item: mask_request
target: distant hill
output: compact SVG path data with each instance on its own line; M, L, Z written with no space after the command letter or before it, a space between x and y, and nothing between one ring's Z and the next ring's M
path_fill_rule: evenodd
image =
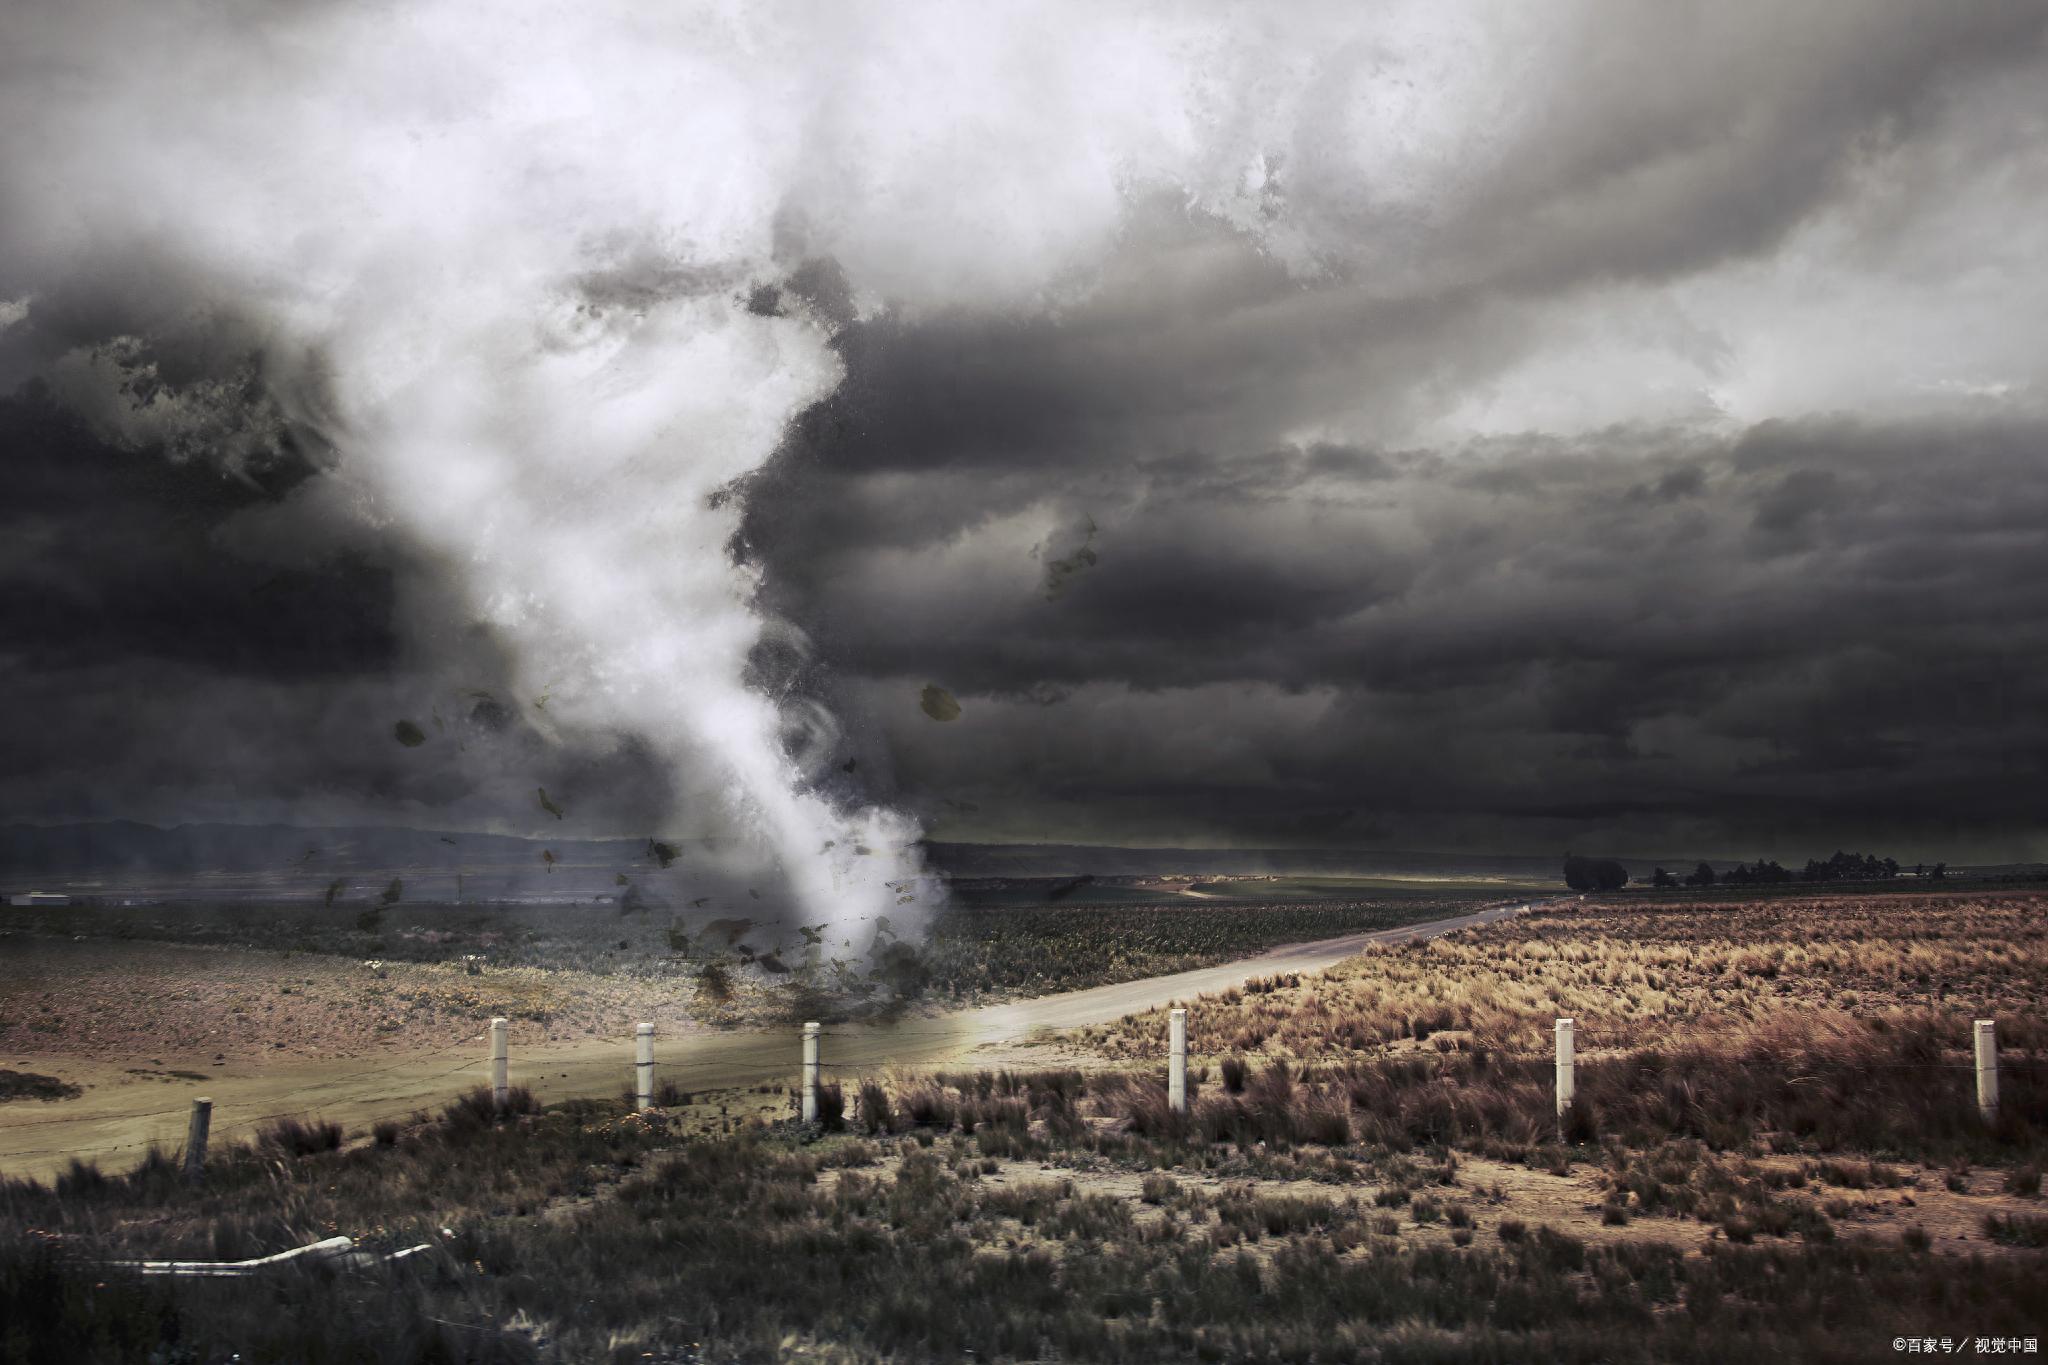
M383 827L300 827L288 825L185 824L166 828L130 821L45 826L15 823L0 828L0 874L17 879L23 875L271 873L301 866L336 871L529 864L545 846L564 862L627 866L646 859L645 839L539 840L511 836Z
M1133 848L1060 844L998 844L928 843L930 861L957 878L1031 878L1087 875L1110 877L1186 874L1202 876L1290 875L1443 878L1502 877L1559 879L1562 856L1480 855L1316 849L1193 849L1166 847Z
M0 875L16 880L28 875L133 874L155 876L274 873L297 868L350 871L531 865L546 847L564 864L628 867L647 861L647 839L555 839L375 826L325 827L199 823L164 828L131 820L43 826L18 823L0 826ZM984 844L934 842L925 846L933 866L956 877L1144 876L1172 873L1212 876L1277 874L1379 876L1557 876L1561 858L1310 849L1231 849L1133 848L1062 844ZM708 847L696 842L680 845L685 858Z

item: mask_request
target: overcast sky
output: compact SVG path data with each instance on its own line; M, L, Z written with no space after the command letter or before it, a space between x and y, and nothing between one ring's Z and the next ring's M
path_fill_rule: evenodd
M1122 174L1109 232L1021 288L922 291L917 253L850 229L802 233L834 205L838 182L803 177L804 214L778 203L778 247L723 291L818 332L843 371L725 494L729 555L767 618L748 678L823 746L805 779L832 801L894 804L941 839L1806 858L1845 845L1914 860L2048 857L2048 166L2048 11L2032 3L1547 6L1541 30L1517 10L1297 44L1286 115L1259 125L1229 201ZM480 614L459 555L364 496L339 451L294 421L246 299L130 219L99 253L66 254L70 219L15 214L23 193L63 196L67 166L146 126L82 136L62 108L122 97L99 53L139 41L104 9L82 26L35 5L0 23L0 79L9 89L0 261L0 801L8 818L357 821L519 831L555 823L531 798L544 785L586 834L708 828L721 774L678 761L629 727L558 727L501 627ZM1040 160L1010 156L996 127L1006 194L1068 174L1059 139L1020 139ZM930 268L975 267L976 239L953 233ZM950 721L920 705L934 685L959 703ZM935 134L945 176L976 173ZM77 223L110 210L80 194Z

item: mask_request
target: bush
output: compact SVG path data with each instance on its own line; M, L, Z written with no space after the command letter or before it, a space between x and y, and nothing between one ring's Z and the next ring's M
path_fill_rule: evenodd
M891 1131L893 1124L893 1113L888 1095L880 1084L871 1080L863 1080L858 1091L859 1121L864 1131L874 1135Z
M2040 1195L2042 1177L2040 1169L2034 1166L2023 1166L2008 1173L2005 1179L2005 1188L2008 1193L2028 1197Z
M2048 1247L2048 1216L2021 1213L2010 1215L1989 1214L1983 1221L1984 1231L1993 1241L2006 1246L2038 1249Z
M1223 1060L1221 1067L1222 1083L1227 1094L1243 1094L1247 1073L1247 1065L1241 1057L1231 1057Z
M492 1089L487 1086L476 1086L445 1108L442 1116L444 1125L455 1132L464 1132L495 1125L504 1118L538 1113L540 1106L529 1088L522 1086L512 1087L508 1090L506 1104L501 1111L494 1102Z
M287 1116L261 1131L258 1138L259 1145L293 1156L303 1156L339 1149L345 1136L341 1125L330 1121L303 1122Z
M817 1088L817 1115L819 1124L826 1132L836 1132L845 1128L845 1100L843 1086L836 1082L821 1082Z

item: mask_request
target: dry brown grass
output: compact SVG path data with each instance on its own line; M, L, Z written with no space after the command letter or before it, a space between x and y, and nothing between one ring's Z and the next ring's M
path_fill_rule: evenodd
M2048 1048L2048 897L2032 894L1967 897L1839 895L1763 903L1611 905L1598 902L1529 914L1515 921L1419 943L1374 948L1318 976L1259 983L1202 1000L1191 1022L1191 1048L1216 1058L1242 1053L1319 1060L1382 1054L1426 1044L1485 1047L1501 1053L1547 1056L1555 1017L1575 1018L1581 1056L1713 1039L1736 1048L1795 1035L1841 1040L1869 1032L1868 1020L1930 1018L1954 1021L1952 1045L1961 1048L1973 1017L1997 1017L2002 1048L2013 1054ZM1165 1011L1152 1011L1078 1034L1093 1049L1117 1058L1150 1058L1161 1054Z

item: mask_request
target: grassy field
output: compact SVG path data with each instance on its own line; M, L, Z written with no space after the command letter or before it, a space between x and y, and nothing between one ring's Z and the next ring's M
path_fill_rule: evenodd
M1902 1168L1820 1162L1777 1167L1703 1152L1659 1154L1660 1206L1610 1199L1616 1217L1566 1222L1589 1188L1629 1181L1591 1147L1540 1153L1541 1171L1428 1146L1355 1145L1275 1127L1215 1139L1162 1124L1151 1088L1126 1076L979 1073L865 1089L839 1136L782 1124L684 1136L664 1110L642 1117L596 1102L495 1120L475 1101L350 1142L317 1126L288 1125L215 1161L205 1190L188 1189L164 1159L117 1179L81 1166L49 1187L13 1182L0 1189L0 1361L596 1361L1041 1359L1722 1361L1767 1340L1774 1359L1870 1360L1895 1336L1965 1322L1975 1334L2039 1335L2042 1319L2039 1198L1987 1189L1956 1194ZM112 1256L243 1258L341 1231L381 1250L428 1243L430 1252L394 1268L283 1273L259 1284L145 1280L102 1266ZM1970 1247L1892 1216L1907 1192L1969 1208ZM1248 1087L1248 1112L1287 1113L1295 1100L1268 1076Z
M1096 986L1219 963L1273 946L1462 913L1475 902L1438 893L1395 893L1372 898L1275 905L1183 901L1160 907L1041 903L996 909L958 906L939 914L924 942L897 944L875 971L840 970L787 944L778 956L772 927L725 935L606 907L392 907L366 921L362 909L242 904L31 909L6 920L12 970L0 982L0 1054L57 1055L68 1049L113 1055L299 1053L351 1055L392 1046L446 1047L499 1014L551 1039L609 1036L649 1019L664 1028L847 1018Z
M990 908L952 907L935 922L924 953L934 991L958 1001L1082 988L1177 972L1247 956L1281 944L1318 940L1464 914L1488 902L1484 898L1405 888L1378 896L1265 903L1186 900L1163 906L1063 904Z
M796 1126L782 1091L668 1097L648 1116L596 1101L495 1119L476 1101L360 1135L292 1125L217 1160L205 1190L187 1189L162 1159L120 1178L79 1167L49 1187L13 1181L0 1190L0 1360L673 1361L816 1359L1579 1361L1871 1360L1892 1355L1894 1337L2040 1338L2048 1324L2048 1213L2039 1197L2048 1126L2038 1007L2047 984L2041 897L1847 897L1715 905L1585 904L1433 943L1372 951L1321 978L1279 979L1196 1003L1192 1111L1171 1113L1160 1074L1164 1018L1143 1014L1076 1039L1100 1054L1090 1070L851 1077L825 1093L825 1128ZM136 1279L101 1268L107 1256L247 1256L341 1232L386 1249L425 1242L434 1250L396 1269L291 1274L259 1287ZM1976 1014L2000 1018L2009 1048L1999 1123L1977 1121L1961 1045ZM1581 1018L1580 1104L1559 1132L1548 1087L1548 1021L1560 1011Z

